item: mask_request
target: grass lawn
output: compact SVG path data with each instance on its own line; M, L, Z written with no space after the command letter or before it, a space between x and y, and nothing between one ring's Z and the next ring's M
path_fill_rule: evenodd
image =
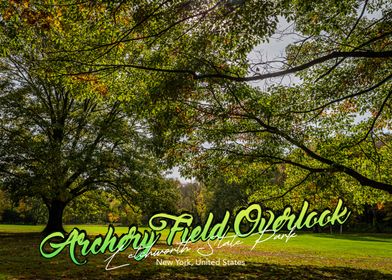
M224 239L219 245L217 242L188 244L189 251L181 254L163 255L156 257L151 256L140 262L128 258L128 254L134 252L130 248L114 257L111 264L113 266L128 264L128 266L105 272L105 259L112 255L108 253L103 255L89 256L87 265L77 266L70 261L66 250L53 259L47 260L40 256L38 248L42 238L39 233L43 228L42 226L0 225L0 279L212 279L354 279L392 279L392 235L372 234L313 234L297 232L297 236L287 241L270 239L257 245L251 250L259 236L254 236L243 239ZM89 225L76 226L85 229L89 235L105 234L107 226ZM153 251L168 248L164 243L167 232L163 232L163 237L157 246L154 246ZM116 227L116 233L122 233L127 232L127 227ZM213 263L220 265L199 265L201 261ZM66 230L70 230L75 226L65 226ZM204 258L200 253L212 255ZM180 263L188 261L188 265L184 266ZM164 261L170 265L159 265ZM239 240L241 244L233 245Z

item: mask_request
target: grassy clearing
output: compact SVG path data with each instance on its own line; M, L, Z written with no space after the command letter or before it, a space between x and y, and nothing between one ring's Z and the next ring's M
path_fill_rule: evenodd
M89 262L83 266L76 266L70 261L66 251L53 259L47 260L39 255L38 247L41 240L39 233L43 228L42 226L28 226L0 225L0 279L128 279L209 279L215 277L221 279L237 278L250 279L392 279L392 235L362 234L345 234L341 235L297 233L297 237L291 238L286 244L285 239L279 240L269 240L259 244L252 250L250 250L259 236L254 236L244 239L224 239L219 245L217 242L189 244L190 251L179 255L176 254L156 257L149 257L140 263L128 258L128 254L134 252L129 249L113 258L112 266L127 264L131 265L110 271L105 271L105 260L111 254L89 256ZM103 234L106 232L107 226L88 225L76 226L85 229L89 235ZM197 265L201 261L217 261L221 266ZM163 242L167 232L164 232L162 241L153 250L162 250L168 247ZM245 265L228 266L224 265L236 261L245 261ZM116 227L116 232L121 234L127 231L127 227ZM161 260L172 261L172 265L158 265ZM198 251L205 254L214 253L207 258L201 256ZM180 265L180 261L186 261L192 265L184 266ZM70 230L75 226L67 226L65 230ZM242 243L232 246L237 240Z

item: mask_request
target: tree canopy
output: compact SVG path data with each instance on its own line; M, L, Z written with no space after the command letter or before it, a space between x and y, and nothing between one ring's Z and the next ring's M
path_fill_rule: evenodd
M287 1L293 12L286 18L293 23L290 32L301 38L298 42L288 45L285 57L274 61L258 61L248 66L254 76L230 77L218 75L220 83L203 84L205 91L193 99L182 100L185 109L194 112L194 130L189 135L190 141L184 146L196 156L193 165L188 161L189 166L205 169L220 163L224 166L235 164L242 165L247 162L258 162L273 165L288 165L304 171L303 181L314 179L315 175L333 176L338 173L349 177L362 186L392 192L391 178L389 173L391 149L391 45L391 12L389 3L380 1L334 1L318 3ZM276 81L269 86L255 87L243 82L262 80L277 77L286 77L294 74L299 83L280 83Z
M110 191L135 205L143 206L147 195L151 201L156 200L160 193L164 192L167 185L163 181L162 170L153 152L153 144L149 135L149 127L145 120L138 115L139 110L130 102L121 102L109 96L101 96L102 87L111 86L105 83L101 86L81 84L69 89L61 78L52 79L46 75L34 71L34 64L22 57L10 56L1 60L1 87L0 102L1 110L0 131L0 162L1 184L16 198L27 197L38 197L45 203L49 211L49 220L45 231L62 230L61 218L66 205L78 196L93 190Z
M9 178L20 177L18 192L28 191L65 201L104 181L104 187L115 186L128 180L136 180L144 187L145 181L129 174L155 170L155 160L145 160L151 149L170 165L182 164L186 174L205 177L228 166L235 176L235 166L247 168L253 164L266 169L272 166L278 170L288 170L295 175L290 186L274 185L282 189L277 195L285 194L312 180L327 181L335 177L369 193L380 191L392 192L391 169L391 93L392 21L390 1L377 0L313 1L282 0L278 1L239 0L193 1L180 0L144 1L0 1L0 34L2 97L2 150L1 168L5 185L16 186ZM281 37L295 36L298 40L286 46L284 57L271 60L249 58L248 53L277 35ZM272 81L271 86L257 87L248 82ZM296 77L297 83L280 83L277 79ZM278 30L278 22L287 21L285 30Z

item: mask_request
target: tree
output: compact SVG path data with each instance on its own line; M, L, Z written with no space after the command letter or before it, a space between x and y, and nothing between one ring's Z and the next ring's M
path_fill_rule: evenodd
M172 94L174 90L189 93L194 86L192 80L169 73L144 72L145 62L157 66L166 63L180 65L188 60L176 60L175 48L185 42L190 46L189 38L196 38L205 46L210 43L198 35L180 39L192 20L214 9L209 4L204 7L207 11L191 15L198 7L178 1L157 3L142 1L133 3L100 1L76 3L72 1L68 3L37 1L0 1L1 94L0 109L1 116L1 138L0 171L2 175L2 185L17 199L23 196L36 196L42 198L49 211L49 219L45 232L62 230L61 219L64 209L69 202L89 191L96 190L113 191L118 195L145 209L153 202L162 209L174 209L173 200L176 196L175 188L160 176L160 169L164 167L163 162L158 162L152 151L162 153L164 145L171 145L179 136L175 133L168 138L162 129L162 125L174 126L170 121L173 108L171 104L162 102L162 93ZM119 70L115 67L97 66L106 63L136 63L132 69ZM163 22L174 31L167 35L165 30L160 30ZM187 25L181 25L186 19Z
M36 72L55 80L60 79L67 89L79 86L78 81L84 81L105 95L105 88L98 85L107 84L116 76L127 80L130 88L118 92L112 88L107 93L116 99L129 100L148 110L148 119L153 123L154 143L175 148L165 156L170 159L177 155L195 159L191 171L219 162L219 158L250 160L272 165L290 165L308 172L303 179L309 179L311 175L341 173L354 179L362 185L391 192L391 184L384 171L388 170L390 113L390 66L392 54L390 40L390 7L387 1L330 1L324 2L284 0L283 1L253 1L139 1L135 3L97 1L64 5L52 4L9 1L2 1L2 49L6 56L29 58ZM293 32L303 39L287 47L285 59L277 61L258 61L252 64L247 58L248 52L258 44L269 39L276 30L279 15L293 24ZM276 85L263 90L250 87L246 82L287 76L296 74L302 83L295 85ZM376 173L370 172L355 159L371 158L369 163ZM377 147L379 142L385 143L382 154ZM372 13L378 13L377 17L368 17Z
M392 23L390 5L382 1L349 1L309 2L284 1L291 10L287 19L293 22L292 32L304 38L286 48L286 57L278 61L259 61L250 66L250 71L255 71L253 76L237 77L218 74L211 75L221 83L204 84L205 92L192 100L182 99L182 109L193 112L194 121L191 125L193 130L185 147L195 157L188 170L193 171L196 167L219 163L224 166L232 162L260 162L271 165L288 165L304 171L303 176L298 182L310 180L319 175L332 176L339 173L357 181L357 190L369 187L392 193L392 182L389 174L391 150L391 62L392 52L390 40ZM276 83L263 89L250 86L244 82L286 77L294 74L301 82L285 84ZM370 12L379 16L369 17Z
M137 114L137 110L129 103L123 103L104 96L108 86L90 78L93 84L76 84L71 90L66 88L60 79L52 80L34 71L34 66L24 58L11 56L1 60L1 85L0 108L1 115L0 128L1 133L0 172L2 176L2 184L14 197L35 196L43 200L49 211L49 219L44 232L63 231L62 218L64 210L69 202L89 191L98 190L112 191L119 196L131 201L135 204L141 203L143 194L150 188L155 187L154 178L161 176L156 160L150 149L146 126ZM77 96L86 96L86 92L91 96L77 98Z
M61 50L61 55L47 57L49 61L66 61L68 68L64 74L97 73L126 70L133 74L145 72L146 89L160 94L151 98L152 102L163 101L168 104L163 111L157 110L157 116L170 135L184 133L194 136L200 130L198 143L217 140L222 145L246 134L259 142L253 150L267 150L265 154L244 152L241 145L233 152L275 163L293 164L310 172L340 172L352 177L362 185L391 192L391 183L377 176L366 174L347 160L347 151L362 150L361 144L383 142L389 137L384 135L389 128L390 73L392 52L390 43L391 27L389 1L330 1L324 2L283 0L267 2L251 1L203 1L199 2L179 1L156 3L143 2L136 9L138 16L126 17L126 11L131 8L123 3L110 7L100 2L95 6L83 8L96 12L98 20L106 11L112 11L119 22L127 18L132 22L131 27L119 24L123 31L113 27L100 41L82 35L82 45L93 58L87 57L65 58L73 54L70 47ZM278 34L277 25L279 15L293 25L289 33L302 39L286 47L286 56L281 60L248 62L247 53L259 43L268 40L274 32ZM293 74L302 81L296 85L274 85L265 90L251 88L246 82L286 77ZM287 149L299 148L305 157L296 163L288 157ZM205 130L218 132L222 137L218 140L206 134ZM125 50L132 55L118 55L113 60L113 54ZM148 56L135 51L139 48L149 51ZM373 161L375 169L385 164L384 163ZM342 151L333 157L328 156L331 151ZM182 122L191 123L188 131ZM228 146L215 149L233 150ZM310 159L318 165L307 165ZM199 114L203 114L206 118L202 121ZM221 131L232 130L226 134ZM177 122L173 121L178 114Z
M3 215L5 211L11 208L12 204L12 202L10 198L9 198L7 193L0 189L0 220L3 221Z
M189 212L194 217L193 222L196 226L206 220L204 214L208 213L205 207L205 198L203 195L203 185L197 182L190 182L182 185L181 184L179 189L181 193L181 199L179 202L179 207L182 212Z

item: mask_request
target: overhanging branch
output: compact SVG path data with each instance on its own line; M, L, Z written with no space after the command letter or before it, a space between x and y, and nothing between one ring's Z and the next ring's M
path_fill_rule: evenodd
M165 73L180 74L191 76L196 80L215 79L223 79L238 82L244 82L259 81L271 78L273 78L296 73L307 69L311 67L336 58L392 58L392 51L372 52L374 51L357 51L353 52L333 52L327 55L320 57L298 66L285 70L248 77L238 77L220 73L206 74L200 74L193 70L181 69L160 68L135 64L98 64L78 62L79 61L65 60L65 61L78 64L82 66L91 67L97 67L97 69L84 72L79 72L63 74L62 75L78 76L79 75L103 71L116 68L130 68L148 71Z

